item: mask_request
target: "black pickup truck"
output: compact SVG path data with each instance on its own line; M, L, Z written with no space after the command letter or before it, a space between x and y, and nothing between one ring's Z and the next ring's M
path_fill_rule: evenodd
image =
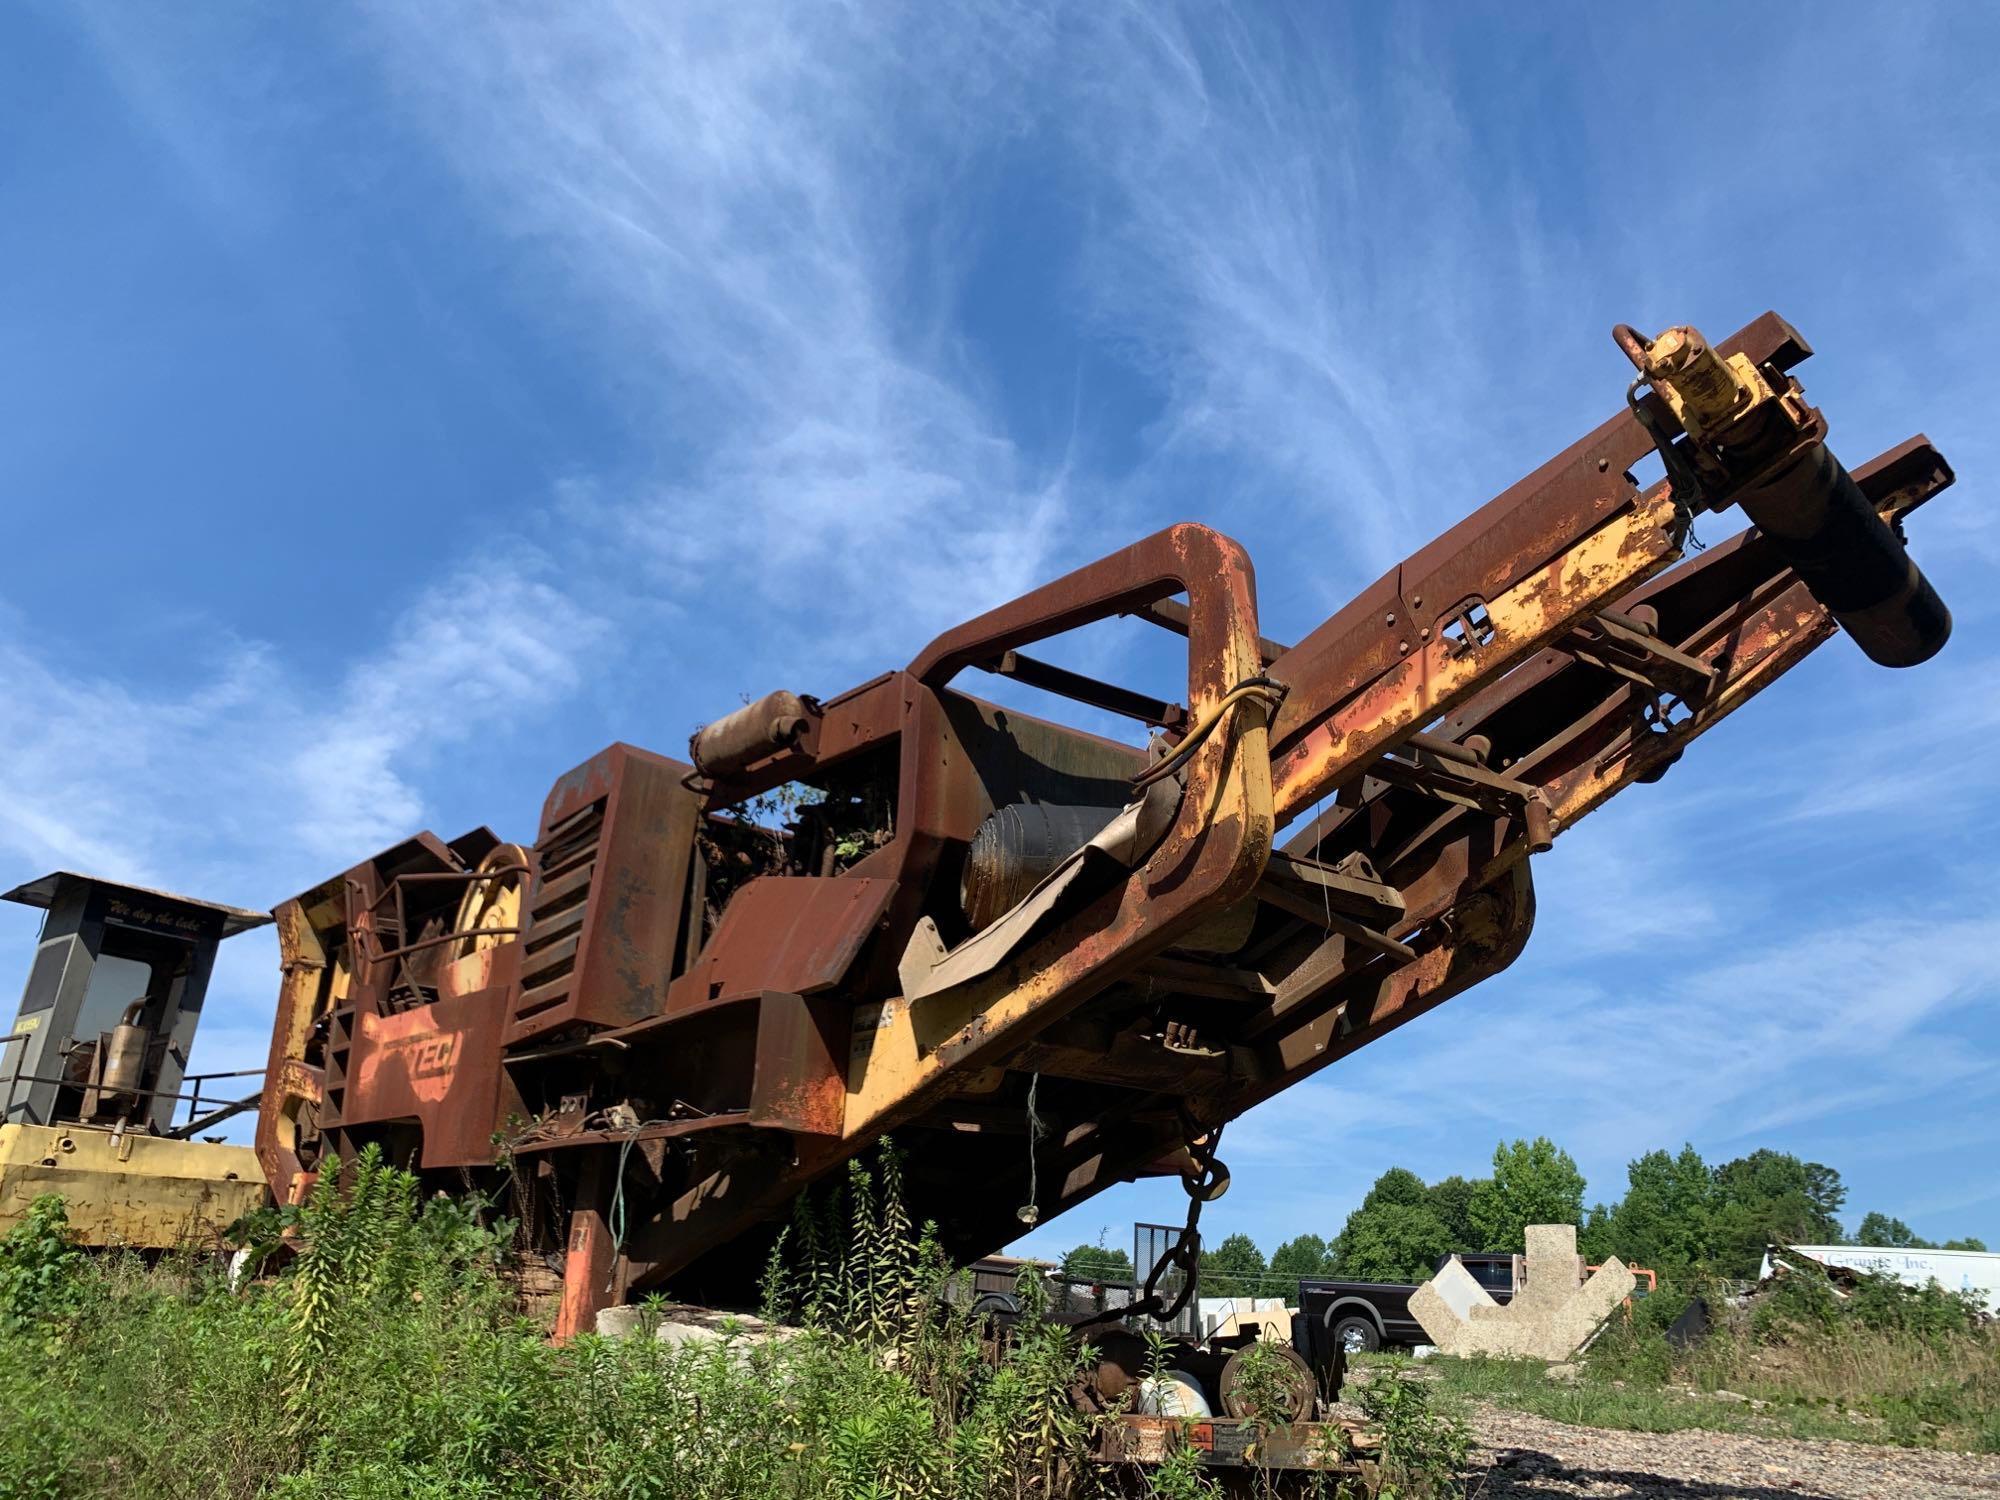
M1410 1313L1409 1302L1416 1285L1307 1278L1300 1281L1299 1322L1307 1327L1316 1346L1322 1340L1349 1353L1426 1343L1429 1339ZM1461 1263L1497 1304L1509 1302L1514 1294L1517 1257L1509 1253L1460 1254ZM1439 1269L1449 1257L1439 1259Z

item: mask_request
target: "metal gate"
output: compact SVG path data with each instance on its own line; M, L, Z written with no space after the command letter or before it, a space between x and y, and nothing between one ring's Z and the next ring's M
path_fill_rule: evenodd
M1133 1259L1138 1287L1143 1291L1155 1267L1177 1244L1183 1232L1182 1226L1135 1223ZM1198 1310L1195 1298L1191 1295L1175 1317L1164 1324L1168 1331L1191 1337L1198 1337ZM1162 1275L1157 1290L1163 1304L1171 1306L1178 1296L1186 1278L1177 1266L1169 1266Z

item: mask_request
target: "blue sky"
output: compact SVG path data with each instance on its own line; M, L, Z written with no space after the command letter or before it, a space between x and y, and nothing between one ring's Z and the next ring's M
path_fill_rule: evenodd
M1689 1140L1713 1160L1769 1144L1840 1167L1850 1207L2000 1244L2000 927L1990 889L2000 773L1991 474L2000 241L1999 17L1983 7L1599 7L619 4L544 6L13 6L0 21L0 505L0 879L72 866L265 907L417 827L528 835L552 778L615 737L677 754L692 726L774 685L827 695L907 660L936 630L1178 518L1213 523L1251 548L1267 634L1295 638L1391 563L1604 417L1628 377L1607 330L1691 320L1718 335L1775 306L1820 350L1801 372L1850 462L1927 430L1963 476L1911 529L1959 626L1931 666L1892 675L1840 640L1706 740L1659 786L1632 790L1538 861L1539 931L1511 971L1245 1117L1226 1139L1237 1182L1210 1233L1330 1233L1385 1166L1475 1174L1501 1136L1552 1135L1612 1199L1631 1155ZM261 934L225 949L198 1062L217 1069L262 1061L276 950ZM1181 1213L1175 1187L1118 1188L1030 1238L1048 1250ZM17 994L36 927L28 911L0 912L0 993ZM1091 664L1141 669L1111 640Z

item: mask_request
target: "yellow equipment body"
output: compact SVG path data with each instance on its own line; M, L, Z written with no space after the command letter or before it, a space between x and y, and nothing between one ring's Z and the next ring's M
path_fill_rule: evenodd
M56 1192L64 1198L69 1222L83 1244L102 1247L168 1248L186 1245L215 1246L224 1227L268 1201L267 1190L252 1148L172 1139L75 1124L44 1126L14 1123L0 1126L0 1233L17 1224L37 1197Z
M36 1198L52 1192L63 1196L70 1225L85 1246L159 1249L191 1245L214 1247L226 1226L270 1200L252 1148L172 1139L78 1124L45 1125L0 1124L0 1234L18 1224Z
M261 1089L235 1099L215 1093L217 1079L244 1080L261 1068L191 1076L186 1071L219 943L269 923L267 914L59 869L0 895L46 913L14 1025L0 1036L0 1233L18 1223L38 1196L61 1194L70 1224L84 1245L162 1249L188 1244L216 1246L222 1229L268 1200L263 1173L252 1150L193 1139L259 1102Z

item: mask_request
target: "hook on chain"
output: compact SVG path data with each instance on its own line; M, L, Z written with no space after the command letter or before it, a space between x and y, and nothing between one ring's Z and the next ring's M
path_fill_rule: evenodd
M1186 1221L1175 1243L1155 1262L1148 1275L1140 1297L1129 1307L1117 1310L1121 1317L1148 1316L1169 1323L1183 1310L1195 1292L1198 1279L1201 1240L1198 1223L1203 1206L1225 1194L1230 1181L1229 1168L1215 1156L1221 1133L1221 1125L1198 1133L1193 1121L1183 1116L1187 1135L1184 1148L1196 1170L1183 1176L1183 1186L1190 1199ZM1171 1303L1164 1303L1159 1285L1169 1270L1179 1270L1181 1280Z

